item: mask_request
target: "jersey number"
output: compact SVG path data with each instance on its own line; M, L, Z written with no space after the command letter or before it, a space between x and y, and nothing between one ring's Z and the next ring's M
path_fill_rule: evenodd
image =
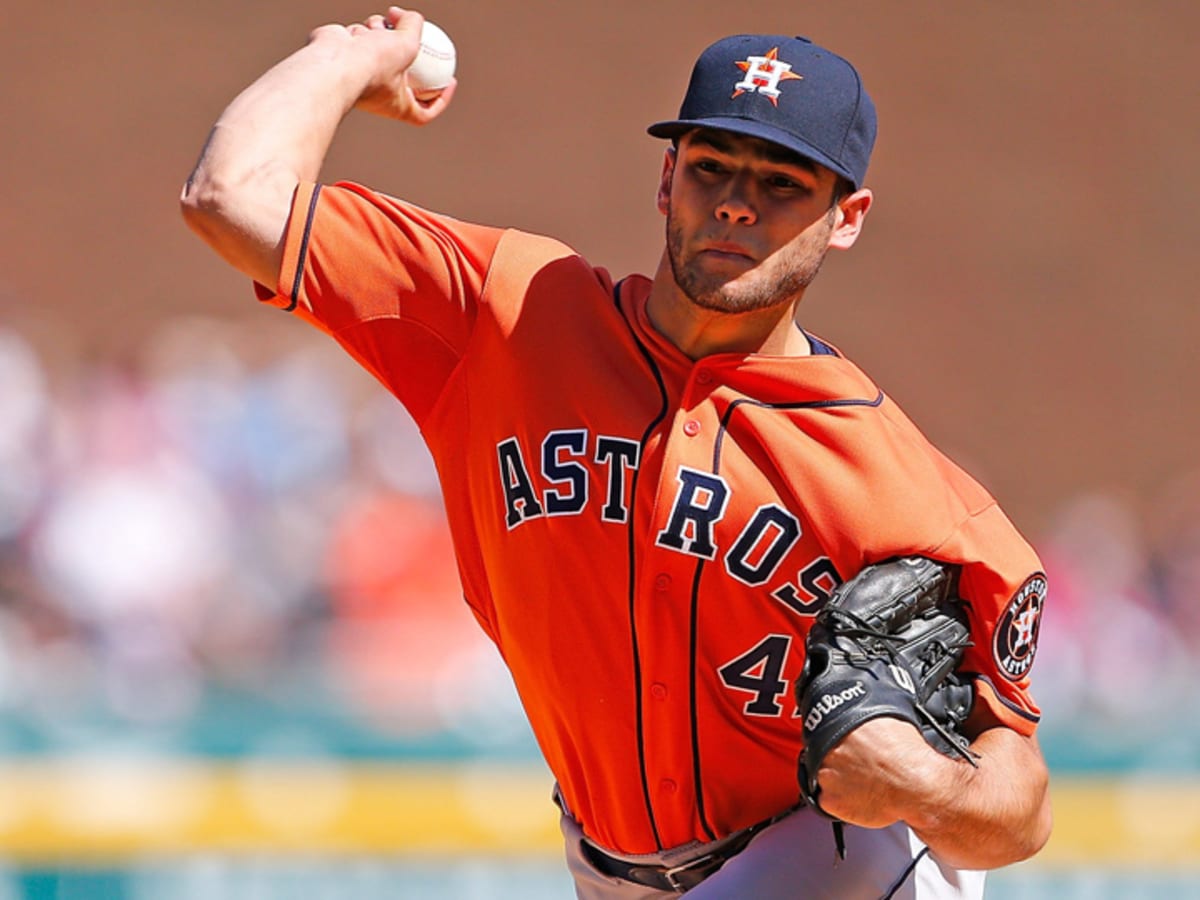
M730 688L751 693L755 696L744 705L745 714L755 716L778 717L784 710L778 699L788 692L788 683L783 679L782 675L792 642L792 636L771 634L767 636L749 651L720 668L718 673L723 683Z

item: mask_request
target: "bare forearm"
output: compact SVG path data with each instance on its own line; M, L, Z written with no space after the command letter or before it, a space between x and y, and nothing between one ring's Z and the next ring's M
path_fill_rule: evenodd
M904 817L914 831L942 861L959 868L988 869L1007 865L1032 856L1042 847L1050 834L1051 818L1046 769L1034 741L1001 726L981 733L972 746L979 755L978 769L963 761L946 759L943 772L918 782L926 786L924 796L911 800Z
M353 59L350 41L314 41L276 65L235 98L215 124L196 167L184 188L182 200L189 224L229 262L258 280L271 285L277 271L282 237L294 189L301 180L315 180L341 120L353 106L367 83L369 73Z
M315 181L341 121L353 107L420 126L434 119L445 109L454 92L453 82L434 101L418 102L407 84L406 73L416 53L423 18L417 13L390 6L386 14L374 14L361 24L321 26L313 32L307 45L270 69L234 99L218 120L182 193L181 204L186 222L232 265L264 284L273 284L281 261L283 236L295 188L301 181Z
M186 190L202 189L212 181L261 184L263 176L281 185L276 190L290 194L299 180L315 180L342 118L352 108L367 86L371 75L362 58L356 58L352 37L344 40L323 39L312 42L277 64L235 98L221 115Z
M979 756L977 768L958 758L947 757L931 747L913 726L894 718L877 718L856 728L826 756L820 775L822 808L830 815L864 827L883 827L904 820L943 862L959 868L988 869L1010 864L1035 854L1048 839L1051 822L1046 768L1036 741L1000 725L979 731L971 747Z

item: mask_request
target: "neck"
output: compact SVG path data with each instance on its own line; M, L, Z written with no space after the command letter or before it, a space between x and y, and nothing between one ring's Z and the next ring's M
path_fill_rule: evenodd
M802 356L811 353L810 343L797 324L797 308L801 298L762 309L738 313L716 311L699 306L683 293L675 282L668 259L664 255L655 276L647 304L647 314L653 327L692 360L720 353L759 354L785 356Z

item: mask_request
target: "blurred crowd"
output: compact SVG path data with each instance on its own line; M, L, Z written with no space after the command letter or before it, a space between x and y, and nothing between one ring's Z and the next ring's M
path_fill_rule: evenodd
M70 741L79 722L101 711L111 722L152 727L188 721L213 683L266 696L322 697L345 706L373 728L416 735L454 729L504 742L523 727L507 675L461 600L434 470L414 425L397 403L352 367L330 340L315 334L272 355L247 352L254 340L228 323L198 319L173 321L131 359L54 372L20 332L0 327L0 716L31 722L50 741ZM1111 733L1114 722L1128 735L1167 725L1196 704L1187 690L1200 664L1189 652L1200 632L1200 476L1199 472L1180 475L1155 502L1104 490L1064 502L1043 534L1029 534L1046 562L1051 587L1034 675L1048 723L1089 723Z
M30 723L54 745L96 739L96 718L118 726L171 727L194 717L212 685L291 708L323 702L344 705L370 727L409 736L460 728L473 736L503 741L522 725L507 674L461 599L433 466L413 424L397 403L345 364L338 349L320 335L274 354L253 353L256 337L211 320L181 320L166 328L131 360L51 373L28 340L0 325L0 715Z

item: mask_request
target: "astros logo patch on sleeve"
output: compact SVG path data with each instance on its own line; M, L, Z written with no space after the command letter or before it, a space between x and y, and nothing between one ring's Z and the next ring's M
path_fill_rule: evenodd
M1047 582L1044 574L1036 573L1028 578L1010 601L996 627L994 638L994 653L998 668L1009 680L1018 681L1029 671L1035 655L1043 608L1047 593Z

